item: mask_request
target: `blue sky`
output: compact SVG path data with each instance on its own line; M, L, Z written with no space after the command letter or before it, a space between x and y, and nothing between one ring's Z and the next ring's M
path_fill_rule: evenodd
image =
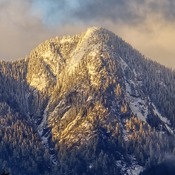
M100 26L108 29L121 36L125 40L131 44L145 55L167 66L175 68L175 48L175 4L175 0L134 0L130 1L122 0L88 0L84 1L80 0L7 0L0 0L0 59L7 60L14 60L23 57L29 53L31 49L35 48L39 43L51 37L72 34L76 34L85 31L90 26Z

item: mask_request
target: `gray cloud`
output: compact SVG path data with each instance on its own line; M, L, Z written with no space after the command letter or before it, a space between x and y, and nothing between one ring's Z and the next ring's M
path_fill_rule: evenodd
M87 20L100 19L106 19L111 20L117 22L121 22L125 23L134 24L142 22L153 15L159 15L163 19L170 22L175 21L175 1L173 0L161 0L157 1L153 0L134 0L130 1L120 0L119 1L113 0L107 0L109 1L103 0L95 0L97 1L92 0L88 0L86 4L81 3L81 9L79 9L76 13L75 11L76 16L82 20L87 19Z
M109 20L115 22L121 22L130 24L134 24L142 22L148 17L154 14L159 15L164 19L170 21L175 20L175 10L174 12L175 4L175 0L161 0L157 1L153 0L134 0L130 1L122 0L87 0L85 1L79 0L30 0L26 1L18 0L15 1L11 0L0 0L0 19L5 18L13 23L20 25L27 26L30 20L36 21L44 24L45 25L51 24L57 26L65 24L69 22L76 23L78 19L81 23L92 22L99 20Z
M134 24L142 22L152 15L160 15L164 19L170 21L174 20L175 14L174 8L175 8L175 0L161 0L157 1L153 0L134 0L130 1L122 0L88 0L84 1L80 0L72 0L71 3L67 0L37 0L32 2L35 4L40 4L44 10L43 20L48 19L51 23L52 19L55 24L60 24L60 19L62 23L67 23L68 21L77 22L77 20L89 22L99 20L105 20L103 19L110 20L116 22L121 22L125 23ZM75 6L72 4L76 4Z
M74 12L74 14L78 19L83 20L93 21L96 20L110 20L115 22L119 22L134 23L142 19L142 17L135 13L134 9L133 11L132 2L131 4L126 1L122 0L117 0L119 1L113 0L107 0L109 1L101 0L92 1L94 0L89 0L85 2L87 3L81 3L81 9L77 10L79 11Z

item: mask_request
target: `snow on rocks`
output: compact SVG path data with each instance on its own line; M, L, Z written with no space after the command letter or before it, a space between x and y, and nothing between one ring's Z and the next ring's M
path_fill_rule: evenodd
M126 93L125 97L127 101L129 104L129 106L134 114L137 115L138 118L143 121L147 121L146 120L148 113L147 99L145 97L141 97L137 91L136 89L140 82L138 84L137 82L130 79L131 80L127 80L126 76L125 75L125 70L127 70L131 71L131 70L125 61L120 57L120 63L124 76L125 85L126 89ZM136 74L135 70L134 73L133 71L134 79L136 79L137 74ZM132 86L134 87L134 91L133 93Z
M153 108L153 110L154 114L158 116L163 123L164 123L167 130L172 134L174 134L174 132L170 127L171 123L170 122L167 118L162 116L154 104L153 105L154 110Z
M133 157L129 158L131 159L131 165L128 166L128 165L123 159L122 157L121 160L117 160L116 163L117 167L119 167L121 169L121 173L124 175L139 175L141 171L142 172L143 171L143 167L139 165L135 158Z

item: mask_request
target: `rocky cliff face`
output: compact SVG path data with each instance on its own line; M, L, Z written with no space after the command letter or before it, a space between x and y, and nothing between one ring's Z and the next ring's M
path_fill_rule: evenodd
M143 168L162 162L167 154L172 154L174 150L174 144L171 139L174 138L174 127L175 123L174 116L175 107L174 102L175 86L175 74L170 70L158 64L146 59L138 52L116 35L106 29L93 27L88 29L86 32L79 35L51 39L41 44L25 59L11 63L1 62L0 67L0 97L1 107L0 109L2 125L7 120L12 120L11 124L3 125L16 131L20 130L21 135L15 137L9 142L10 133L7 140L2 137L3 145L9 144L20 150L18 156L22 159L24 147L17 148L16 140L20 137L32 142L31 145L37 145L36 149L32 147L28 149L26 155L32 150L34 155L31 159L37 167L32 173L37 174L43 172L66 174L134 174L138 174ZM25 129L17 129L13 122L13 117L7 118L15 114L15 120L30 128L36 134L35 138L28 137L29 133L23 134ZM8 166L17 174L19 174L18 168L12 166L13 162L0 157L1 162L6 161ZM21 164L21 169L27 166L25 161ZM42 169L40 166L41 156L43 160ZM44 156L38 151L44 149ZM32 172L27 168L25 174ZM48 166L44 167L46 162L50 162ZM14 148L10 146L10 152Z

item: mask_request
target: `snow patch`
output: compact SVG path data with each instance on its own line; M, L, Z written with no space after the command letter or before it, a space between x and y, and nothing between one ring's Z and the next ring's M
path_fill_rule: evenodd
M148 113L148 108L145 102L145 101L140 98L131 96L129 92L130 88L129 84L126 83L125 86L126 84L126 98L129 103L129 105L133 113L136 114L139 119L143 121L147 121L146 120Z
M127 68L129 68L125 61L119 56L120 60L120 64L123 71Z
M39 126L38 127L38 132L41 138L43 144L46 148L50 150L48 143L48 136L50 135L45 136L44 134L43 136L43 131L45 128L47 124L47 117L48 105L44 111L43 118ZM50 154L50 158L53 164L56 164L57 163L56 158L53 154Z
M129 167L128 164L126 164L124 160L120 160L116 161L116 163L117 167L121 168L121 173L124 175L139 175L141 171L142 172L143 171L143 167L139 165L135 158L133 157L131 157L131 164Z
M95 56L97 52L98 53L100 45L102 44L100 43L95 43L91 41L95 41L97 38L97 36L92 34L100 28L94 27L90 27L92 28L89 28L85 34L77 45L77 46L75 50L70 56L71 59L70 60L68 69L69 73L72 73L78 65L82 59L83 59L84 55L88 54L89 51L90 49L91 51L91 53L89 53L90 55L87 56Z
M143 171L143 167L139 165L135 164L137 165L133 165L127 169L127 171L126 175L138 175Z
M154 114L158 116L160 119L165 125L168 131L172 134L174 134L174 131L168 126L171 125L170 121L165 117L162 116L154 104L153 105L154 109L153 110Z
M125 98L127 99L127 102L129 102L129 106L134 114L136 114L139 119L146 122L146 120L148 113L147 100L145 98L143 99L140 97L136 89L137 85L138 86L135 81L129 80L129 82L125 76L124 77L126 90L126 94ZM120 62L122 70L123 70L123 74L125 75L124 71L127 69L130 71L131 71L129 67L125 61L120 57L118 58L120 58ZM134 87L134 95L131 89L131 85L135 86ZM134 75L136 79L137 75L134 69Z

